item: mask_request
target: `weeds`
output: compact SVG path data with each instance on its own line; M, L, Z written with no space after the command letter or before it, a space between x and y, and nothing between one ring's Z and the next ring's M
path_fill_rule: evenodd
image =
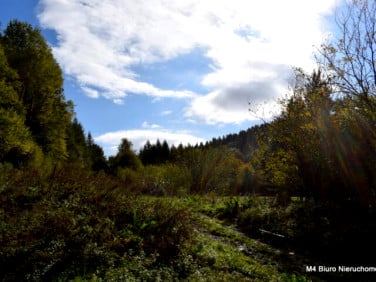
M95 174L71 167L57 168L48 174L35 171L19 171L8 167L0 171L0 264L2 268L0 280L5 281L127 281L219 281L303 281L309 281L300 268L306 262L303 257L288 255L290 246L295 246L307 239L307 231L311 231L313 237L318 234L314 227L320 227L320 231L330 230L331 219L320 209L307 209L303 202L295 201L287 208L275 206L272 199L265 197L218 197L213 194L175 198L142 196L132 192L135 187L124 187L124 181L100 173ZM266 238L259 230L282 234L286 237L278 242ZM270 244L268 245L249 238L246 234ZM303 222L306 217L315 218L315 222ZM333 233L324 233L319 236L333 236ZM291 245L291 238L296 239L298 243Z
M113 179L100 174L95 175L69 168L62 168L45 178L35 172L21 173L16 170L3 171L1 176L0 191L1 210L0 233L0 263L5 271L0 274L0 280L23 281L48 281L61 277L67 278L93 273L121 264L130 253L156 256L159 261L167 262L178 256L186 244L190 242L192 233L189 213L183 208L158 199L134 196Z

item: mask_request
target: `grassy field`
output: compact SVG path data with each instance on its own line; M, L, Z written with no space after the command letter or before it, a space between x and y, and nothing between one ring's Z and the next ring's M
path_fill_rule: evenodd
M83 277L77 277L72 281L321 281L320 277L306 276L304 260L293 252L273 247L258 240L252 239L237 229L235 223L225 219L220 219L224 214L232 212L234 201L244 203L249 202L250 198L232 198L200 197L196 196L183 199L171 198L163 198L162 201L167 202L169 206L177 206L187 209L189 212L193 235L189 243L182 247L181 253L171 261L165 262L158 260L158 254L151 255L141 254L126 257L119 266L113 267L102 273L96 273ZM144 200L150 202L162 200L160 198L145 197Z
M55 175L53 180L42 178L32 171L26 172L11 171L0 175L0 266L0 281L340 281L354 281L354 276L325 273L306 273L306 265L328 265L319 258L306 251L310 246L294 242L314 237L326 228L326 218L319 214L315 214L296 198L288 207L275 206L273 197L220 197L214 194L202 196L170 197L156 197L133 194L125 189L112 179L99 174L95 176L69 168ZM300 218L313 220L302 222Z

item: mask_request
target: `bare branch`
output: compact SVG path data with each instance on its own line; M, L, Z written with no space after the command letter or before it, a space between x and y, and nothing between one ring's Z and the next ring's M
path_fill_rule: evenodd
M318 61L334 79L332 79L338 91L343 95L354 98L358 98L361 101L371 104L370 99L376 97L376 2L364 0L351 0L341 12L337 12L335 20L340 31L339 38L323 43L319 52L320 57Z

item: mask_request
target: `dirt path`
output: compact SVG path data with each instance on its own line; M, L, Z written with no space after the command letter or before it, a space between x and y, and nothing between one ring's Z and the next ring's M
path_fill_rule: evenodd
M235 227L201 213L196 213L195 216L197 238L199 248L197 252L197 259L204 262L200 270L201 277L203 277L201 270L208 275L209 278L200 281L221 281L311 281L302 274L304 267L300 259L294 253L283 251L251 238L239 231ZM210 277L213 272L217 273L221 276Z

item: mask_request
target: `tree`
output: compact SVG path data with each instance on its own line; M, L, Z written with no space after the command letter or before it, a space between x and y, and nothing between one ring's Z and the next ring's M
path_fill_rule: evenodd
M67 144L68 160L70 163L75 162L82 163L80 164L85 165L86 159L85 161L86 155L86 142L84 130L82 125L78 122L77 118L74 118L70 125L68 129L67 140Z
M331 81L319 70L308 75L298 70L296 77L297 82L292 96L282 101L283 109L282 114L269 125L271 129L267 146L260 146L258 158L261 162L260 171L265 181L276 187L286 201L292 196L299 196L310 197L321 203L335 203L341 205L350 201L365 208L374 204L375 182L375 176L372 172L375 165L375 145L376 136L368 119L349 102L347 98L331 99L333 91Z
M335 121L340 133L337 137L337 148L341 150L337 154L336 166L342 167L341 172L347 179L344 186L359 187L355 189L348 189L353 192L352 198L357 197L366 207L375 192L376 180L373 171L376 164L375 156L376 152L376 45L376 1L353 0L347 2L341 13L337 15L337 25L340 32L340 36L324 44L321 48L319 61L333 78L332 82L342 98L336 101L335 114Z
M161 147L160 161L163 163L164 163L170 160L170 149L168 144L166 140L164 140Z
M9 67L2 45L0 43L0 161L9 162L17 166L22 165L30 159L33 153L37 150L37 146L33 141L29 130L25 125L25 111L16 91L19 86L18 77L17 73Z
M9 23L1 38L9 66L17 71L21 85L17 90L19 98L23 105L25 110L25 125L29 128L36 143L42 147L43 151L56 160L63 160L67 158L67 152L65 140L67 136L67 130L70 124L71 120L73 104L65 101L62 85L63 81L62 72L59 66L53 56L50 48L41 34L39 29L34 28L29 24L14 20Z
M332 92L330 82L323 74L321 70L315 71L310 75L305 74L302 70L296 69L296 83L291 96L281 101L283 112L270 125L270 131L267 146L260 146L259 155L262 164L261 173L266 182L275 187L282 198L286 199L294 195L318 198L328 196L323 194L333 191L331 187L333 174L333 161L334 143L336 132L332 119L333 102L330 96Z
M149 140L147 140L147 141L142 149L140 150L139 155L141 162L142 160L143 165L153 164L153 162L151 154L152 150L152 146Z
M86 143L86 158L90 168L94 171L102 171L100 170L106 171L108 170L108 166L106 158L103 150L99 145L95 144L90 132L89 132L87 136Z
M141 160L144 165L161 164L166 163L166 162L171 160L171 154L169 146L166 140L164 140L162 144L161 144L160 140L157 140L156 144L151 144L149 140L148 140L140 151L139 156Z
M204 194L210 192L214 192L220 194L229 194L236 183L242 162L237 156L235 151L224 146L216 148L203 148L187 147L178 157L177 162L191 173L191 185L190 192L196 194Z
M340 93L357 100L374 111L376 106L375 100L376 96L376 67L375 63L376 59L376 2L364 0L353 0L346 2L345 7L340 14L337 14L336 22L339 29L340 36L323 44L320 51L321 57L319 61L329 73L333 74L333 80Z
M116 155L111 157L110 157L109 161L110 169L112 173L116 174L118 169L121 168L129 168L134 170L138 170L141 166L142 165L140 160L133 150L132 149L132 143L124 137L121 141L120 145L118 147L118 151Z

